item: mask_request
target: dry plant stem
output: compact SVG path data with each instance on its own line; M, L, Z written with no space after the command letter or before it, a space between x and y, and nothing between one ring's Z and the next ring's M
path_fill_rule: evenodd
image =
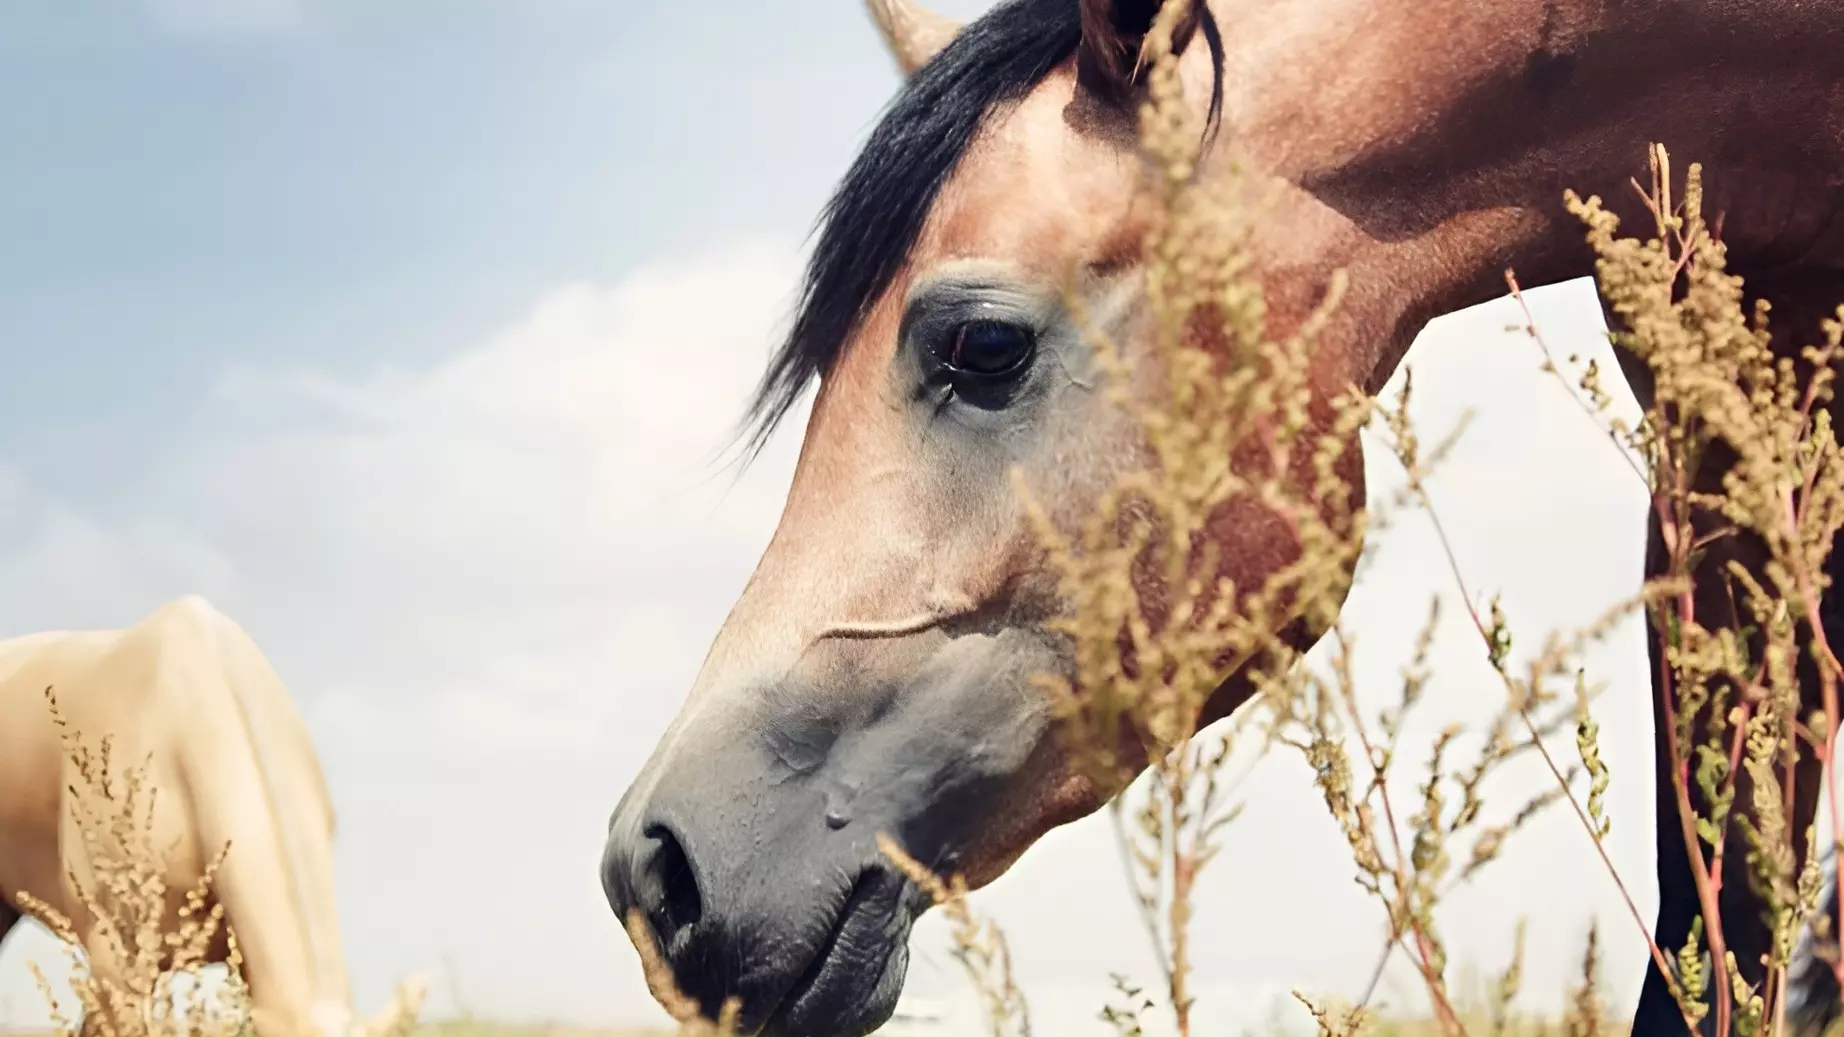
M1357 1002L1357 1008L1367 1008L1379 985L1391 955L1400 944L1404 934L1402 929L1392 923L1388 938L1366 983L1363 994Z
M1696 827L1697 815L1690 800L1689 755L1677 740L1676 694L1671 664L1672 648L1669 625L1660 623L1655 633L1659 643L1658 690L1664 716L1664 736L1673 766L1671 770L1681 836L1705 925L1704 933L1714 970L1724 975L1715 984L1716 1034L1726 1037L1731 1031L1732 997L1726 974L1727 948L1719 902L1720 872L1712 876ZM1652 503L1669 561L1669 577L1682 581L1675 600L1677 628L1689 629L1697 619L1689 565L1691 518L1673 505L1690 497L1684 464L1678 459L1668 435L1659 438L1660 464L1672 479L1669 492L1653 488ZM1652 213L1661 236L1673 227L1670 204L1642 190L1635 180L1633 184ZM1687 268L1690 254L1689 243L1679 236L1679 260L1674 277ZM1659 180L1658 154L1653 151L1654 182ZM1657 188L1668 192L1668 175Z
M1693 629L1697 617L1690 579L1693 556L1729 530L1720 530L1693 541L1690 519L1691 495L1688 474L1694 463L1677 449L1677 392L1661 395L1651 414L1656 477L1643 476L1667 554L1668 579L1679 587L1665 618L1655 624L1660 650L1658 681L1679 824L1705 925L1711 962L1722 975L1716 994L1717 1033L1729 1032L1735 1009L1719 908L1728 845L1729 823L1712 824L1710 859L1704 860L1698 818L1689 800L1690 756L1679 737L1679 698L1672 654L1680 649L1671 631ZM1667 157L1656 146L1651 155L1653 190L1649 193L1636 182L1632 185L1653 218L1660 245L1669 258L1668 281L1673 284L1686 273L1696 273L1692 264L1705 243L1705 229L1694 212L1682 217L1671 202ZM1836 825L1835 771L1830 765L1830 750L1834 743L1837 664L1818 619L1816 583L1801 551L1772 553L1790 574L1813 635L1810 650L1820 668L1821 692L1826 698L1827 729L1823 737L1809 736L1823 756L1831 815ZM1766 658L1749 675L1735 674L1733 681L1742 698L1726 718L1733 730L1722 752L1727 765L1713 794L1726 816L1744 761L1744 745L1759 702L1768 694ZM1802 504L1810 501L1821 464L1808 464L1804 454L1797 461L1804 470L1788 481L1785 470L1775 471L1768 499L1775 503L1774 529L1761 532L1798 545L1805 522ZM1815 378L1804 387L1796 411L1795 441L1805 442L1823 379ZM1525 329L1546 355L1546 370L1561 375L1537 329L1514 276L1507 271L1507 282L1525 315ZM1776 1020L1784 1015L1786 979L1782 966L1772 966L1765 994ZM1781 752L1782 817L1793 813L1793 757ZM1697 397L1688 397L1688 421L1700 420ZM1833 346L1827 345L1816 358L1818 369L1828 366ZM1733 441L1735 433L1714 427L1715 434ZM1654 344L1646 359L1657 368ZM1588 380L1595 373L1591 367L1582 387L1593 392ZM1593 412L1572 392L1572 397L1593 418ZM1622 449L1622 458L1638 472L1632 458ZM1736 616L1744 614L1732 600ZM1618 443L1617 428L1609 434Z
M1698 901L1705 915L1711 919L1721 919L1715 900L1715 889L1709 888L1709 871L1715 871L1717 887L1720 883L1720 864L1722 858L1719 844L1713 867L1705 870L1701 852L1696 851L1695 813L1689 804L1689 774L1683 765L1673 769L1674 787L1678 796L1678 820L1684 829L1685 845L1691 846L1691 866L1698 877ZM1572 794L1568 800L1595 845L1595 849L1619 890L1628 910L1645 936L1652 958L1663 976L1671 977L1671 970L1660 947L1653 942L1650 930L1632 901L1632 896L1602 845L1601 837ZM1525 318L1525 330L1542 350L1547 362L1546 367L1560 378L1560 373L1549 347L1536 327L1536 321L1514 274L1506 269L1505 279ZM1665 734L1673 747L1673 758L1676 758L1676 712L1673 708L1673 695L1669 690L1671 686L1671 663L1663 661L1669 652L1669 646L1661 634L1661 660L1660 664L1661 694L1665 700ZM1464 595L1464 579L1460 578L1459 566L1444 531L1440 530L1440 521L1433 513L1433 506L1429 506L1429 515L1435 524L1435 530L1446 553L1456 581L1460 581ZM1717 982L1717 1012L1719 1033L1728 1033L1728 984ZM1721 962L1725 952L1719 923L1715 923L1709 930L1709 948L1714 959ZM1683 623L1691 622L1696 612L1688 589L1678 595L1678 607ZM1469 595L1465 598L1475 628L1487 643L1491 640ZM1666 519L1669 512L1662 495L1654 495L1654 505L1660 514L1661 525L1668 531L1677 528ZM1643 483L1651 484L1626 450L1619 450L1621 457ZM1562 781L1562 773L1546 748L1541 755L1557 782ZM1743 732L1738 726L1732 751L1732 760L1740 757ZM1676 552L1679 538L1667 534L1667 543L1674 547L1674 571L1678 566L1675 561L1683 561L1677 556L1688 552ZM1593 413L1572 390L1569 395L1593 422ZM1733 764L1727 779L1733 783L1737 769ZM1693 1024L1693 1020L1685 1016L1685 1024ZM1680 475L1680 487L1682 487L1682 471Z
M1607 851L1599 831L1569 786L1564 773L1543 741L1528 708L1519 708L1517 712L1537 753L1556 782L1581 826L1588 835L1602 864L1613 881L1636 927L1645 940L1650 954L1663 975L1675 986L1667 956L1654 940L1650 929ZM1417 472L1410 472L1411 489L1428 515L1451 575L1455 582L1469 619L1482 644L1490 650L1494 639L1479 612L1438 511L1426 486ZM1509 674L1496 667L1509 694L1517 694ZM1695 1025L1686 1016L1687 1025Z
M1433 963L1434 950L1421 926L1411 922L1409 929L1416 938L1415 964L1429 991L1439 1024L1448 1037L1464 1037L1465 1031L1447 995L1445 980ZM1409 859L1404 851L1391 797L1383 770L1375 769L1372 784L1383 806L1386 822L1394 848L1397 896L1405 902L1413 885L1413 877L1405 868L1403 862ZM1367 757L1374 766L1381 758L1371 740L1354 701L1345 698L1346 711ZM1397 931L1388 946L1393 947L1402 934ZM1380 977L1383 962L1379 962L1378 973ZM1392 910L1392 930L1395 914ZM1383 958L1387 961L1387 946ZM1368 993L1363 1003L1368 1003Z
M1755 701L1745 695L1738 708L1739 713L1731 725L1735 729L1730 738L1727 773L1724 779L1724 793L1726 798L1733 798L1742 766L1748 722L1755 712ZM1724 862L1728 844L1726 825L1718 834L1709 869L1719 894L1723 882ZM1763 680L1767 665L1764 659L1757 667L1751 686ZM1789 802L1784 808L1791 815L1791 775L1788 771L1784 793Z
M1521 330L1536 344L1545 357L1545 370L1561 381L1565 390L1587 418L1599 428L1599 422L1592 407L1577 394L1576 389L1564 379L1554 354L1537 326L1532 312L1513 270L1507 269L1504 275L1510 294L1521 310L1524 320ZM1623 460L1639 481L1641 486L1649 489L1649 481L1645 473L1619 440L1618 433L1612 429L1602 429L1615 446Z
M1130 883L1134 883L1136 898L1144 900L1145 896L1138 887L1134 872L1135 863L1131 850L1131 836L1127 833L1122 815L1124 799L1118 796L1110 803L1110 816L1115 832L1117 848L1121 856L1123 871ZM1161 974L1170 977L1172 966L1155 918L1148 911L1137 912L1146 931Z
M705 1017L698 1003L679 988L665 959L659 950L651 927L642 912L629 911L624 923L642 962L644 978L649 991L679 1025L679 1037L736 1037L741 1005L740 998L727 998L715 1021Z
M73 921L47 903L21 893L20 905L42 921L63 944L73 969L72 989L83 1011L83 1031L107 1037L168 1037L205 1032L212 1008L229 1009L232 1031L248 1030L251 1006L241 980L241 954L234 934L225 926L223 904L205 905L228 847L221 848L207 863L197 883L185 891L175 924L169 925L164 861L152 842L156 790L147 781L147 764L113 769L113 740L105 734L93 749L65 720L52 688L45 689L46 703L75 777L68 789L70 808L94 882L83 881L72 866L64 875L83 912L89 916L92 940L100 937L119 966L115 975L96 975ZM218 999L202 997L196 986L209 949L221 928L228 942L231 979ZM46 978L34 967L34 977L51 1005L60 1035L76 1032L59 1012L56 998ZM183 974L193 986L183 997L174 991L174 978Z
M1818 660L1826 724L1820 754L1825 782L1827 806L1835 842L1844 831L1839 825L1840 812L1836 782L1835 752L1840 722L1839 709L1838 677L1844 674L1844 667L1830 645L1820 615L1820 598L1813 585L1812 575L1802 560L1796 559L1793 570L1812 635L1812 648ZM1797 505L1791 486L1783 486L1781 501L1786 535L1795 541L1804 519L1804 503L1812 500L1818 465L1805 472ZM1802 432L1810 427L1818 392L1818 381L1816 377L1807 387L1801 402ZM1844 935L1844 898L1839 898L1834 931ZM1844 955L1840 955L1832 966L1840 987L1844 989ZM1822 364L1830 364L1834 350L1829 345L1818 353ZM1789 800L1791 795L1791 764L1789 760L1787 785ZM1807 853L1816 852L1816 847L1808 846Z
M1812 635L1812 647L1818 662L1825 715L1825 732L1821 754L1828 813L1835 841L1844 830L1839 827L1840 814L1836 782L1835 752L1839 721L1838 677L1844 668L1830 647L1820 617L1819 596L1813 585L1812 575L1805 565L1796 561L1792 568ZM1797 540L1800 515L1792 494L1792 487L1783 488L1782 504L1787 537ZM1840 897L1836 917L1832 920L1834 931L1844 937L1844 897ZM1833 964L1834 974L1844 989L1844 953ZM1804 481L1807 488L1805 500L1810 500L1811 475ZM1815 851L1816 847L1808 847L1808 853ZM1812 406L1809 398L1805 407Z
M1660 643L1659 694L1663 700L1665 740L1673 761L1672 776L1681 836L1705 923L1704 933L1715 970L1724 971L1727 954L1718 896L1720 875L1713 878L1703 855L1695 823L1698 816L1689 798L1689 767L1687 754L1681 755L1676 733L1677 724L1670 656L1671 649L1669 632L1663 623L1656 635ZM1725 976L1715 983L1717 1034L1723 1037L1730 1033L1731 992ZM1677 603L1679 627L1687 627L1694 622L1695 608L1690 591L1680 592ZM1667 545L1672 554L1673 575L1682 575L1682 556L1677 553L1678 538L1667 536ZM1660 503L1661 520L1668 509Z
M1188 986L1188 977L1191 970L1188 935L1192 895L1199 864L1194 855L1184 850L1183 832L1174 830L1169 842L1171 847L1168 865L1171 875L1172 889L1168 911L1171 953L1168 981L1170 997L1180 1037L1190 1037L1190 1011L1192 1004ZM1165 795L1170 814L1176 821L1184 805L1191 776L1191 738L1195 733L1187 729L1180 742L1176 762L1165 770Z
M1784 1019L1791 934L1816 906L1814 856L1801 868L1793 852L1794 763L1802 734L1822 755L1835 745L1838 665L1818 611L1821 577L1814 572L1839 531L1839 445L1828 415L1812 416L1820 399L1830 399L1833 354L1844 331L1828 321L1826 345L1801 352L1813 365L1812 378L1802 387L1796 361L1776 345L1766 326L1767 303L1758 301L1751 321L1740 310L1742 279L1726 272L1725 249L1701 217L1701 171L1692 164L1682 207L1672 202L1668 155L1655 144L1651 156L1652 190L1632 184L1651 216L1656 235L1649 242L1615 237L1618 221L1594 200L1567 195L1569 207L1588 224L1606 299L1627 318L1624 344L1651 367L1656 385L1639 441L1651 464L1647 486L1666 576L1649 584L1672 592L1653 616L1662 753L1668 753L1674 805L1713 976L1697 965L1697 936L1680 952L1686 988L1700 995L1707 979L1716 981L1714 1024L1719 1035ZM1748 882L1763 899L1772 942L1762 982L1748 983L1730 951L1721 912L1728 870L1745 858ZM1701 627L1693 578L1723 578L1734 628ZM1731 558L1709 573L1703 550L1720 538L1743 534L1758 538L1765 555L1756 563ZM1824 701L1827 727L1822 735L1802 732L1797 712L1815 690ZM1705 449L1716 445L1734 455L1718 472L1701 469ZM1799 687L1799 653L1817 663L1819 688ZM1821 762L1831 816L1836 819L1835 772L1828 757ZM1730 861L1730 826L1747 838L1746 857ZM1697 814L1690 790L1694 779L1708 802L1708 817ZM1742 769L1750 771L1750 803L1735 802ZM1710 710L1707 734L1697 730L1704 709ZM1720 491L1704 488L1711 477L1720 477ZM1713 532L1695 532L1708 520Z
M1002 932L990 922L982 924L972 913L967 903L969 887L959 874L946 881L914 858L886 833L879 832L876 839L881 853L908 879L929 896L954 924L955 957L959 960L982 999L992 1037L1006 1037L1008 1022L1012 1023L1020 1037L1030 1037L1030 1023L1025 1001L1014 980L1008 946Z
M249 1037L254 1027L254 1006L243 980L243 954L222 902L208 903L230 848L227 843L211 856L175 911L169 910L166 863L153 841L156 789L149 781L147 764L114 769L113 740L104 734L93 747L63 716L52 688L44 696L74 778L64 791L90 875L87 881L69 866L64 877L90 927L88 948L70 917L28 894L20 894L20 905L44 924L63 945L71 967L70 988L82 1010L81 1032L99 1037ZM422 1004L421 985L414 980L400 985L386 1014L358 1023L347 1037L404 1037ZM225 939L228 982L214 995L199 989L212 945L220 934ZM56 1034L72 1037L80 1028L61 1013L57 993L36 964L28 964L51 1009ZM92 949L113 958L116 968L97 973Z
M1659 687L1667 722L1665 736L1674 765L1672 772L1680 829L1703 917L1710 957L1716 969L1725 972L1726 940L1720 912L1722 836L1726 836L1726 824L1719 835L1712 862L1705 861L1695 823L1697 817L1689 797L1689 757L1677 740L1677 709L1670 655L1672 647L1669 626L1660 623L1656 635L1660 644ZM1673 577L1685 580L1675 602L1678 629L1690 629L1696 620L1695 600L1689 584L1690 518L1678 505L1690 496L1685 463L1677 454L1669 437L1660 437L1661 460L1672 479L1669 492L1654 490L1653 501ZM1679 259L1674 276L1686 271L1692 254L1691 243L1679 229L1669 197L1669 178L1655 149L1652 162L1655 190L1648 194L1636 181L1632 184L1651 213L1662 236L1669 231L1677 238ZM1733 1007L1729 982L1717 981L1716 986L1716 1033L1728 1035ZM1824 637L1816 608L1809 611L1818 640Z

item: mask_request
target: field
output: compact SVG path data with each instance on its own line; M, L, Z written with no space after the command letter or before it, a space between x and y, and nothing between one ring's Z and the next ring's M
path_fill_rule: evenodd
M409 1037L672 1037L672 1029L593 1028L534 1023L447 1020L422 1023L410 1031ZM1368 1037L1441 1037L1441 1028L1434 1020L1382 1021L1370 1031ZM1551 1022L1534 1022L1521 1025L1513 1024L1500 1037L1547 1037L1568 1033L1560 1024ZM0 1028L0 1037L56 1037L52 1032ZM1628 1030L1622 1025L1611 1025L1599 1032L1601 1037L1627 1037ZM889 1037L920 1032L892 1026L882 1032ZM1233 1035L1237 1037L1267 1037L1253 1033ZM1489 1027L1482 1027L1479 1032L1490 1032Z
M410 1032L409 1037L669 1037L674 1031L667 1029L600 1029L533 1023L524 1024L481 1021L447 1020L420 1024ZM1441 1037L1441 1028L1432 1020L1384 1021L1370 1031L1369 1037ZM1503 1031L1502 1037L1545 1037L1567 1033L1558 1023L1533 1023L1521 1026L1514 1024ZM0 1029L0 1037L56 1037L51 1032ZM1622 1026L1611 1026L1600 1031L1600 1037L1626 1037L1628 1031ZM892 1037L921 1032L892 1026L882 1032ZM1266 1037L1258 1033L1234 1037ZM1479 1032L1491 1032L1483 1026Z
M666 1037L673 1032L668 1029L597 1029L544 1024L522 1024L454 1020L431 1022L419 1025L410 1031L410 1037ZM0 1028L0 1037L55 1037L50 1031L19 1030Z

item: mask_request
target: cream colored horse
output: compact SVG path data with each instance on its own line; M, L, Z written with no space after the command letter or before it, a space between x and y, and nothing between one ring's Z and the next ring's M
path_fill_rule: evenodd
M266 1037L344 1036L355 1029L335 902L331 845L336 824L324 775L301 718L280 678L246 632L200 597L189 596L168 603L127 629L44 632L0 641L0 940L20 920L19 893L29 893L71 918L97 976L120 973L75 894L67 870L87 885L93 878L68 802L75 776L43 697L50 686L66 719L88 742L111 735L117 765L147 763L147 781L156 788L152 844L166 852L168 897L175 910L216 851L231 846L212 889L238 939L258 1030ZM222 962L229 946L220 935L211 957ZM382 1017L363 1028L390 1024Z

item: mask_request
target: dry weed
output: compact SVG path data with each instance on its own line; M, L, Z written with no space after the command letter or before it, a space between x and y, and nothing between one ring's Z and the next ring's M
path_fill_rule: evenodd
M1587 225L1602 293L1626 326L1614 340L1648 365L1657 397L1637 429L1609 428L1639 456L1670 564L1649 587L1654 633L1666 662L1659 675L1678 814L1702 911L1702 926L1677 953L1676 994L1689 1022L1713 1010L1718 1035L1785 1033L1789 968L1799 934L1816 917L1822 880L1815 832L1794 833L1789 815L1798 742L1804 739L1825 763L1824 800L1837 821L1831 762L1836 745L1840 664L1818 619L1832 541L1844 522L1844 474L1829 408L1844 323L1826 321L1823 341L1800 350L1807 369L1773 352L1765 303L1745 314L1741 279L1726 270L1726 250L1703 219L1700 168L1690 165L1682 204L1673 201L1668 155L1655 145L1645 198L1653 221L1650 240L1617 237L1618 222L1598 201L1568 194L1568 206ZM1748 984L1728 946L1717 907L1727 853L1745 854L1747 880L1764 902L1772 940L1761 982ZM1730 626L1696 613L1698 563L1712 547L1755 544L1767 560L1757 568L1730 559L1721 576L1737 617ZM1810 622L1810 654L1816 663L1822 709L1802 718L1797 622ZM1802 868L1795 868L1795 836L1812 849ZM1753 794L1738 802L1738 776L1746 773Z
M186 1035L242 1037L254 1033L248 996L240 977L241 953L224 922L222 905L208 903L211 882L230 848L219 849L170 921L163 855L152 843L156 790L147 784L147 762L113 771L112 739L105 734L93 749L65 720L49 687L46 700L77 779L71 790L70 806L93 879L85 882L73 868L66 876L84 911L94 919L94 940L115 969L95 971L73 922L50 905L26 893L19 897L25 912L38 918L62 943L72 968L71 987L82 1010L82 1030L86 1037L179 1037ZM208 952L222 927L229 944L229 977L214 996L200 993ZM74 1037L79 1027L61 1013L52 985L35 963L31 972L51 1006L57 1037Z
M48 707L76 776L68 800L88 865L88 879L71 867L65 876L83 911L92 919L92 946L87 949L74 921L31 894L20 894L21 908L44 924L61 943L71 967L70 984L82 1013L78 1023L63 1014L54 986L35 962L28 966L50 1007L56 1037L254 1037L253 1005L241 974L242 956L221 904L211 898L212 884L231 847L220 847L175 912L169 910L165 857L153 839L157 789L148 783L149 760L115 769L112 737L103 734L93 748L60 712L53 689L45 689ZM395 989L391 1005L367 1023L356 1024L354 1037L405 1037L415 1025L426 987L414 978ZM226 979L209 994L202 979L220 930L228 947ZM91 953L100 953L113 967L100 970L92 965Z
M651 926L642 912L635 910L630 912L625 922L627 931L640 957L648 990L678 1025L677 1033L682 1037L737 1037L741 1002L734 997L727 1000L715 1020L703 1015L699 1003L680 989L673 976L671 967L657 946Z

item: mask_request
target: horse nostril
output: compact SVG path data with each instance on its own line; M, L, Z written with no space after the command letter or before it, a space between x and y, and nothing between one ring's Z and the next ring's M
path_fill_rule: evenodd
M655 823L644 829L643 836L647 842L638 875L637 891L641 905L659 931L662 941L669 946L684 932L696 924L702 916L702 900L696 876L681 842L666 825Z

